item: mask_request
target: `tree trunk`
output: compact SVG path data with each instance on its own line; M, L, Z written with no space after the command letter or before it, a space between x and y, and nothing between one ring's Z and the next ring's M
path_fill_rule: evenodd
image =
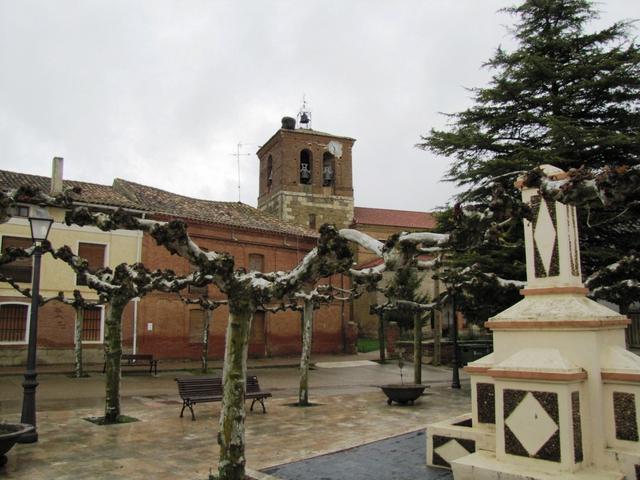
M442 310L431 309L431 313L433 321L433 354L432 365L437 366L441 365L441 349L442 327ZM433 291L434 299L438 299L440 295L440 280L434 278L434 289Z
M248 340L254 309L247 299L252 294L244 291L229 297L229 318L227 330L223 374L223 398L219 425L218 442L220 449L218 473L220 480L243 480L245 473L245 462L244 424L246 415L244 401L247 364Z
M80 379L83 375L82 341L84 314L84 307L75 307L75 313L74 346L75 372L75 377Z
M422 362L422 316L420 312L416 312L414 315L414 384L421 384Z
M309 406L308 391L308 383L310 359L312 342L313 322L313 318L314 306L312 300L304 299L304 308L302 314L302 350L300 364L300 374L299 397L298 406Z
M379 360L381 364L386 363L386 354L385 335L384 314L383 310L378 313L378 329L379 351Z
M121 370L122 336L121 321L123 311L129 299L112 298L107 307L105 323L105 338L104 345L106 366L105 371L106 392L105 407L105 423L116 423L120 415L120 390Z
M202 351L201 355L202 367L202 373L206 373L208 368L208 358L209 336L209 332L212 316L212 310L207 308L204 311L204 316L202 338Z
M441 349L442 327L442 311L433 309L432 312L434 316L433 344L433 356L432 365L437 366L441 365Z

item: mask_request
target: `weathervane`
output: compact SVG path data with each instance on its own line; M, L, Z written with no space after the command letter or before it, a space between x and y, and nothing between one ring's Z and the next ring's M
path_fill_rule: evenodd
M311 112L307 104L306 99L306 95L303 94L303 101L302 106L297 116L298 123L300 124L300 128L311 129Z

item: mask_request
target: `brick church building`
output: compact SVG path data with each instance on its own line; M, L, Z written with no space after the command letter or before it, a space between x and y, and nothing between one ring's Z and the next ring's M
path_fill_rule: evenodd
M303 124L297 129L295 119L284 117L281 128L257 151L260 167L258 208L236 202L219 202L192 198L116 178L111 186L63 180L61 159L54 160L54 170L51 178L0 170L0 189L28 184L48 191L70 186L82 187L81 201L92 207L104 209L123 208L142 216L159 220L180 219L188 222L190 235L203 248L233 254L238 268L268 271L291 269L316 243L318 226L331 222L340 228L354 226L382 239L394 231L423 229L433 225L433 219L426 213L354 207L352 156L353 138L316 131ZM124 352L150 353L159 358L199 359L203 311L196 306L186 304L176 295L153 293L130 303L123 318ZM50 208L50 214L55 220L49 239L55 247L66 244L89 260L92 268L113 267L122 262L133 263L141 261L149 268L171 268L179 274L188 274L190 267L186 261L157 246L147 234L122 231L102 232L96 228L65 226L61 209ZM249 352L252 356L295 355L301 350L300 314L289 312L257 313L252 325ZM313 351L317 353L336 353L354 351L358 323L370 321L349 303L337 302L316 311ZM0 366L25 363L30 302L5 283L0 283ZM46 304L40 311L38 345L40 363L68 363L72 361L74 313L72 308L55 301ZM77 288L89 299L96 299L95 293L79 283L69 268L44 257L40 292L44 297L55 296L61 290L68 296ZM104 325L104 308L98 305L86 314L83 341L87 361L101 362ZM30 245L28 218L32 205L18 206L11 221L0 225L0 248ZM211 358L222 358L228 311L224 306L214 311L209 341ZM18 268L23 286L30 286L31 264L2 266L0 273L11 274ZM349 281L345 275L328 279L336 286L348 287ZM197 289L184 292L184 296L194 298L206 293ZM205 291L212 298L224 298L213 286Z

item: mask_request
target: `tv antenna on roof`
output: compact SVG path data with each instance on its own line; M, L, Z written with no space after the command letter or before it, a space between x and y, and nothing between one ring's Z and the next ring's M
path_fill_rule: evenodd
M248 153L241 153L240 151L243 145L240 141L237 145L237 147L236 151L237 152L229 154L236 157L237 163L238 186L238 202L241 203L241 187L240 166L240 157L243 156L249 156L252 154Z
M302 106L297 116L298 123L300 124L300 128L311 129L311 112L307 104L306 99L306 95L303 94L303 101Z

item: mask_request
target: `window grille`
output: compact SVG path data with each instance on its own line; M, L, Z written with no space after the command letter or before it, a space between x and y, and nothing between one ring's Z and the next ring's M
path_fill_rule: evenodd
M26 343L27 339L27 326L28 306L24 304L0 304L0 342L7 343Z
M99 342L103 339L101 338L102 324L102 316L103 308L95 306L85 308L83 321L82 342Z

